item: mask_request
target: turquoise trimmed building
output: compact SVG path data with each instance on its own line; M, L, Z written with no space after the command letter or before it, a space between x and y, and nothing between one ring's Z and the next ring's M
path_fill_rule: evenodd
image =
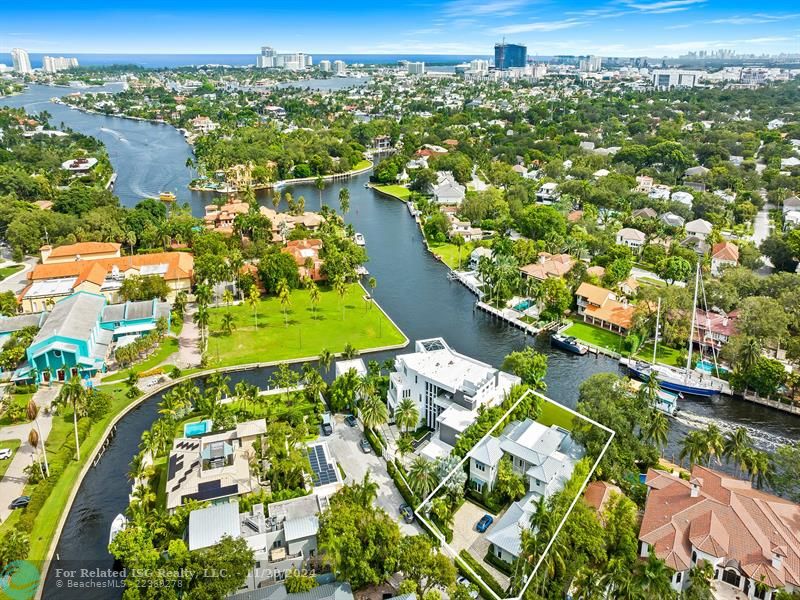
M89 378L106 370L106 360L112 342L122 345L154 329L159 318L165 317L169 325L170 304L156 300L109 305L104 296L87 292L77 292L56 303L27 350L27 362L15 372L13 380L34 380L38 383L63 382L77 376Z

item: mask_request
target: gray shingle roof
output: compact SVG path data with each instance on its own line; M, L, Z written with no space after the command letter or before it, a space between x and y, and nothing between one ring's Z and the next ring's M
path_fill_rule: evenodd
M34 339L33 344L39 343L57 335L73 339L88 340L99 319L105 305L105 297L84 292L78 292L56 303L48 318Z
M41 312L42 313L27 314L15 316L0 318L0 333L9 333L17 331L27 327L41 327L46 318L47 313Z

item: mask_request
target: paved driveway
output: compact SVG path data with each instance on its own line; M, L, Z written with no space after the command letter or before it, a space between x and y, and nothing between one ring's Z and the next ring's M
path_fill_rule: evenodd
M362 480L365 474L369 471L371 479L377 483L379 487L376 504L399 522L401 531L407 535L415 535L423 532L418 523L408 524L403 521L399 513L399 506L405 502L388 474L384 461L373 453L364 454L359 447L359 442L363 436L360 426L350 427L343 420L343 415L336 415L334 430L331 435L321 438L327 441L336 459L345 471L346 476L346 483L358 482Z
M468 549L481 537L486 535L479 533L476 529L476 525L481 518L487 513L484 509L467 500L462 505L454 515L453 539L450 545L457 553L464 549ZM494 522L487 531L487 534L494 526ZM477 558L482 560L482 556Z
M9 264L23 264L24 268L18 272L1 281L0 282L0 292L11 291L18 293L24 288L27 283L27 276L32 267L37 264L38 259L34 257L28 257L21 263L16 263L10 260Z

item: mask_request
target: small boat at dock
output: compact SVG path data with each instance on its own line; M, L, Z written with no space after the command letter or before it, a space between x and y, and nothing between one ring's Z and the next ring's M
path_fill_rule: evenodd
M127 527L128 519L121 513L116 516L112 522L109 535L109 546L110 546L117 534L124 530Z
M359 233L355 233L354 240L357 245L361 246L365 246L366 243L363 234Z
M551 336L550 340L551 346L578 355L584 355L588 352L588 348L584 345L580 344L576 338L572 336L567 336L556 333Z

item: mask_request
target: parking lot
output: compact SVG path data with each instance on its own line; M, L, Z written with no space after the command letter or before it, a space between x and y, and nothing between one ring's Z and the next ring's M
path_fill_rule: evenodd
M362 452L358 442L364 437L360 425L352 428L345 423L342 415L336 415L333 433L329 436L321 438L327 441L332 452L346 474L346 483L358 482L362 480L365 474L369 471L371 479L379 485L376 504L383 509L400 524L401 531L406 535L415 535L423 532L417 522L411 524L405 523L399 513L399 507L405 502L388 474L384 460L371 452L367 454Z

